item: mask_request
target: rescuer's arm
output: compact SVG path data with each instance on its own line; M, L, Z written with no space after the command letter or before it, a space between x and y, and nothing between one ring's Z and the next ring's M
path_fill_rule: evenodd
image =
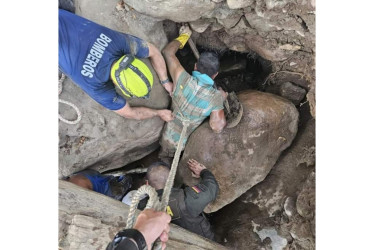
M173 84L170 80L165 83L161 82L164 81L168 79L167 71L165 61L162 55L158 49L152 44L148 42L149 52L149 57L153 67L155 70L160 80L160 83L162 83L162 85L168 92L171 96L171 94L173 90Z
M165 212L154 211L153 209L147 209L142 211L137 218L133 229L125 229L119 232L114 238L111 243L109 243L106 249L109 250L137 250L152 249L152 243L158 238L160 238L162 245L162 249L166 249L166 243L168 240L168 234L170 231L170 224L171 217Z
M165 109L158 110L145 107L131 107L127 102L124 107L118 110L115 110L116 113L126 118L138 120L142 120L151 118L157 116L158 116L163 120L167 122L168 122L174 119L172 112L172 111Z
M220 88L215 92L213 97L211 101L211 105L213 106L213 109L210 115L209 125L215 133L220 133L226 125L226 119L225 117L223 104L227 98L228 93L224 91Z
M185 188L185 193L186 197L185 199L186 207L192 216L197 216L202 213L206 206L211 202L216 199L219 191L219 186L213 174L202 164L193 159L188 160L188 165L191 171L193 176L197 178L201 177L200 183L192 187Z
M166 61L168 68L170 74L174 83L176 83L180 75L184 70L183 66L180 63L178 59L175 54L181 44L178 40L174 40L168 44L162 51L162 53Z
M179 32L179 37L174 40L167 45L162 51L162 53L166 61L168 68L170 74L172 78L174 83L177 83L177 81L181 73L185 70L179 61L175 54L176 54L177 50L183 48L186 43L191 35L192 31L190 30L188 26L182 26Z
M209 124L212 129L215 133L221 133L223 129L226 125L226 120L225 116L224 111L223 109L220 110L212 111L210 115Z

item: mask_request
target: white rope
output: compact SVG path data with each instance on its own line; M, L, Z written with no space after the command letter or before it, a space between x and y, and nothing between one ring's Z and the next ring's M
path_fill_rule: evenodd
M68 120L64 118L59 114L58 117L61 121L66 123L69 124L73 125L79 123L82 117L81 118L81 113L77 106L74 104L70 102L59 98L58 100L59 102L70 106L76 111L77 115L77 119L72 121ZM58 82L58 94L60 95L62 91L62 84L64 81L66 77L63 73L62 75Z
M137 191L133 197L131 203L127 221L126 224L126 229L129 229L133 227L135 219L135 214L137 210L138 205L140 201L140 198L145 194L149 195L149 199L148 201L145 209L153 208L158 211L158 210L160 203L157 193L154 188L149 185L142 185Z
M180 117L183 123L183 127L177 147L169 174L168 178L166 182L162 197L160 203L157 193L154 188L148 185L144 185L140 187L132 199L126 225L126 229L132 228L135 220L135 215L140 198L142 195L146 194L150 197L148 201L145 209L153 208L157 211L166 211L168 204L175 177L178 164L183 146L183 141L187 131L190 122L183 114L177 105L176 106L179 110L182 117ZM162 248L162 243L158 238L154 243L152 249L159 250ZM174 101L174 99L171 100Z

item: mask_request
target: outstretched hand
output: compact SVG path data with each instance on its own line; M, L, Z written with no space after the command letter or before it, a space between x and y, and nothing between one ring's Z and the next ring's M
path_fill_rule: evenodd
M189 35L190 37L192 33L192 32L188 25L186 23L184 26L183 24L180 28L179 33L180 34L184 33Z
M152 209L146 209L141 212L137 218L135 223L134 228L141 232L144 237L147 244L148 250L150 250L153 242L159 237L162 243L162 249L166 249L166 243L168 240L168 234L170 230L170 225L171 217L165 212L159 212Z
M169 94L171 97L172 95L173 87L173 83L172 82L168 82L168 83L163 84L164 87Z
M200 176L201 171L207 168L202 164L193 159L189 159L187 163L189 168L192 172L192 176L196 178L199 178Z
M165 109L161 110L158 110L157 112L160 118L163 120L167 122L172 121L174 118L174 116L171 110Z

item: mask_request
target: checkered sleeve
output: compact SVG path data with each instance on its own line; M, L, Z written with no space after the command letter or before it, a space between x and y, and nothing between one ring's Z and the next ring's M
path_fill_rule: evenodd
M211 103L212 107L212 111L216 111L221 110L224 108L223 104L224 100L222 95L221 94L219 90L218 90L216 91L215 92Z

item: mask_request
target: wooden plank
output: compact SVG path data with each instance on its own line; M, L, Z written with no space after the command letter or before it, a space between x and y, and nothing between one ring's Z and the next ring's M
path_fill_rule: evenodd
M107 245L113 238L117 232L125 227L129 208L126 204L101 194L80 187L66 181L60 180L59 183L59 249L105 249ZM225 247L207 239L188 231L171 223L171 231L169 234L168 249L222 249L226 249Z

